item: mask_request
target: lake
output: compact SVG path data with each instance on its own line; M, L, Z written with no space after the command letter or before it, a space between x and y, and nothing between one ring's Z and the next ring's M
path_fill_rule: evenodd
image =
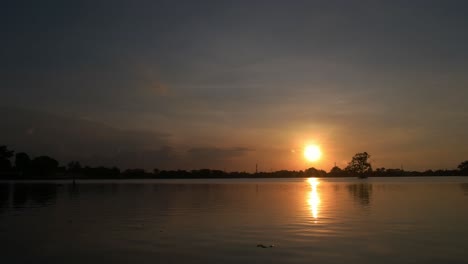
M68 181L0 182L0 243L2 263L468 263L468 177L429 177L431 178L302 179L136 180L80 181L74 186Z

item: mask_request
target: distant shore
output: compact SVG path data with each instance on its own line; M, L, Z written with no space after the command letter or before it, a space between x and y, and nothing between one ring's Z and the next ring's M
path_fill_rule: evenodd
M366 152L356 153L345 168L341 168L335 165L329 172L324 170L311 167L304 170L282 170L266 172L264 171L257 171L257 166L255 172L235 171L228 172L223 170L209 169L208 168L191 170L161 170L156 168L151 171L138 168L121 170L119 167L108 167L100 166L96 167L84 166L78 161L71 161L65 166L61 166L58 161L51 157L47 156L41 156L30 158L28 154L23 152L16 153L3 145L0 145L0 180L45 180L110 179L114 180L123 179L228 179L269 178L308 178L312 177L321 178L341 178L346 177L350 178L387 177L417 177L450 176L468 176L468 160L460 163L456 169L413 171L407 171L402 169L382 168L373 168L369 160L371 156Z
M143 177L101 177L97 176L93 177L89 177L82 175L73 177L67 176L36 177L19 177L11 175L0 175L0 181L25 181L36 180L40 181L55 180L65 180L69 181L78 180L143 180L152 179L156 180L161 179L166 180L197 179L296 179L319 178L323 179L332 178L360 178L357 176L318 176L308 175L300 176L288 177L265 175L252 175L240 177L229 176L221 177L202 177L204 176L196 177L183 177L179 176L163 177L149 177L151 176ZM468 177L468 175L399 175L387 176L377 175L375 176L370 176L367 178L402 178L411 177L415 178L424 177Z

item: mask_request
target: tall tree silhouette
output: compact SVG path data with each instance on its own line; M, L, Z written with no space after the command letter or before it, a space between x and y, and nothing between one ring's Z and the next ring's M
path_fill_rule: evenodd
M0 146L0 171L10 171L12 168L10 160L11 157L13 157L14 151L8 150L8 149L5 145L1 145L3 146Z
M344 169L347 171L352 173L357 174L358 177L367 177L372 171L372 167L369 161L368 160L370 159L370 155L366 152L361 152L363 153L358 153L354 155L352 159L348 164L348 166Z
M37 176L54 176L58 168L58 163L59 162L54 159L47 156L41 156L32 160L32 169L36 175Z
M25 175L29 171L31 166L31 162L30 158L26 153L22 152L15 154L15 167L17 171L21 174L21 176Z
M461 171L460 172L464 173L468 173L468 160L461 162L458 166L457 168Z

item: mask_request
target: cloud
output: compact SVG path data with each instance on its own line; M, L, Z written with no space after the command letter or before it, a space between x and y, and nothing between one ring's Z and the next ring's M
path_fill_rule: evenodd
M151 171L155 168L162 169L179 169L181 162L180 157L172 147L167 146L163 146L157 149L153 149L149 150L139 149L132 151L123 151L116 153L112 153L102 156L89 157L89 158L83 160L84 163L93 166L108 166L106 167L114 166L125 169L126 168L142 168Z
M145 94L149 96L167 96L171 94L171 91L166 83L162 81L161 75L161 71L157 63L152 62L150 63L144 58L133 58L128 60L127 67L129 72L131 72L132 86L138 87Z
M143 168L150 171L155 168L162 169L174 169L221 168L232 167L234 163L246 156L252 149L241 147L224 148L214 147L199 147L195 148L185 145L171 146L171 135L152 131L138 130L124 130L83 119L67 117L61 115L10 107L0 107L0 115L4 117L0 125L0 145L5 145L18 152L26 152L33 157L41 155L48 155L60 161L63 166L71 160L76 160L90 166L116 166L122 169L133 168Z
M187 151L187 155L185 158L188 166L192 168L215 168L222 169L226 167L226 166L231 167L238 162L242 162L242 158L246 157L249 153L255 150L243 147L226 148L208 147L200 147L198 148L192 148Z
M3 118L0 124L0 132L1 144L5 144L17 151L24 151L34 155L49 155L65 162L72 159L93 161L94 164L101 163L108 164L110 158L120 158L115 161L123 163L114 165L125 166L128 162L124 162L124 153L150 152L154 157L155 153L168 151L163 147L168 145L169 135L151 131L123 130L82 119L66 117L54 114L9 107L0 107L0 114Z
M167 85L157 82L152 85L153 88L152 89L156 94L161 96L165 96L169 94L169 89Z
M222 160L235 158L244 156L244 155L253 150L248 148L238 147L236 148L193 148L188 150L188 153L191 158L196 159L203 159Z

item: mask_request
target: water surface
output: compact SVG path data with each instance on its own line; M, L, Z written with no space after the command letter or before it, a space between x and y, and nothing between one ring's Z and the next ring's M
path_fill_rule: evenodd
M75 187L68 181L39 182L0 182L0 243L2 263L239 263L468 263L468 178L459 177L423 178L326 179L154 180L79 181ZM268 248L257 247L260 243Z

